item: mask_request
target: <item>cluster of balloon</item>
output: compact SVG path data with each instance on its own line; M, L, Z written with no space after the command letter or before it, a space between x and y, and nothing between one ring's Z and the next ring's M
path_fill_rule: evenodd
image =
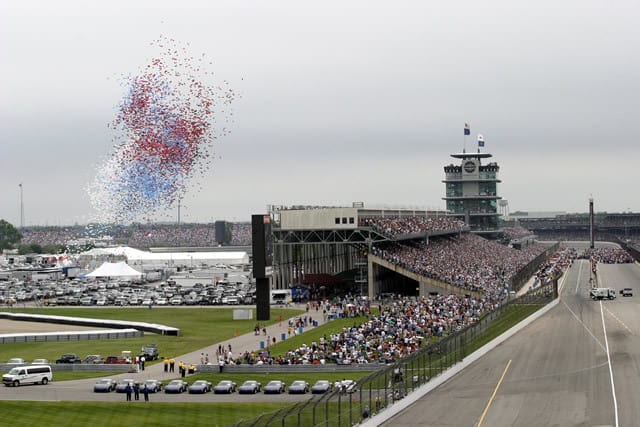
M160 51L138 74L120 78L125 94L117 109L116 117L110 125L114 133L114 145L111 155L98 166L96 176L88 188L89 197L97 215L96 221L107 223L120 223L148 217L159 211L170 209L199 177L212 167L213 141L231 132L228 127L233 120L232 104L237 97L226 80L218 84L207 83L213 79L212 62L205 59L205 55L189 56L188 46L168 37L162 36L150 44Z

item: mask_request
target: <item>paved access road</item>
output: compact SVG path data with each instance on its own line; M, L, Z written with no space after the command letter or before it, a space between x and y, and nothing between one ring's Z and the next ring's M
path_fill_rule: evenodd
M640 269L637 264L617 265L598 265L600 286L617 288L632 287L635 293L633 297L619 297L612 301L592 301L589 297L590 279L589 262L585 260L575 262L567 274L561 293L561 302L548 313L490 352L484 357L383 425L398 427L420 426L636 426L640 417L640 406L636 403L640 394Z
M110 402L125 401L125 393L93 393L93 386L97 378L57 382L54 371L54 380L45 386L39 385L26 385L15 388L0 386L0 400L84 401L103 401ZM203 395L193 394L166 394L163 392L149 395L151 401L166 402L294 402L311 398L312 394L300 395L266 395L261 393L256 395L240 395L236 393L229 395L216 395L209 393ZM198 364L202 353L209 354L213 364L217 366L215 355L218 344L222 344L226 349L230 343L235 355L242 354L246 351L255 351L266 338L262 335L256 336L251 333L232 338L221 343L215 343L205 348L186 354L175 356L176 361ZM162 363L157 363L138 373L126 373L109 376L106 372L104 376L118 380L128 378L141 382L147 379L157 379L162 381L165 385L172 379L178 378L178 373L169 374L164 372ZM282 321L268 326L268 333L277 337L288 333L288 318ZM21 328L21 332L26 328L38 328L38 324L11 321L13 327ZM311 310L305 315L312 316L320 325L325 322L321 311ZM220 380L226 379L223 374L215 374L214 385ZM194 380L188 375L185 379L190 385ZM296 307L305 310L304 304ZM322 379L322 374L318 373L318 379ZM59 325L60 329L64 329L65 325ZM217 309L215 306L206 309ZM312 328L308 326L305 330Z

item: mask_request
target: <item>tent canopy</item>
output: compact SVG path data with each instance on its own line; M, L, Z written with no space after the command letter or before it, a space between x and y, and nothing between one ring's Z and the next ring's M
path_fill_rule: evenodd
M126 262L121 261L116 263L105 262L99 267L95 270L87 275L89 277L139 277L143 274L134 269L125 263Z

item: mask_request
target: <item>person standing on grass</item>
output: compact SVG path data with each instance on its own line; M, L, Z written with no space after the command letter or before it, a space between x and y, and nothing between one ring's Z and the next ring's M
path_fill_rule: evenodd
M145 384L143 388L143 393L145 401L146 402L150 401L149 400L149 390L146 384Z
M128 382L125 388L126 397L126 401L131 401L131 396L132 390L130 382L129 384Z
M134 398L137 402L139 399L140 387L138 383L134 383L133 389L134 393Z

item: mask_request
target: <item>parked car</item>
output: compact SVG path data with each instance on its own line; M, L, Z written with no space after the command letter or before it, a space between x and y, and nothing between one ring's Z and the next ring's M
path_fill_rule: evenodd
M128 359L122 356L108 356L106 360L103 362L106 364L126 364L130 363Z
M353 380L347 380L345 379L340 382L339 386L342 393L352 393L356 391L356 382Z
M230 394L235 392L237 387L237 385L235 382L227 380L223 380L218 383L214 388L214 394Z
M132 387L133 387L135 383L135 379L122 379L117 382L116 388L116 392L120 393L124 393L126 390L126 386L128 385Z
M12 358L8 360L7 364L12 365L23 365L25 364L25 360L22 358Z
M82 363L82 361L76 354L70 353L65 353L67 354L63 354L60 358L56 360L56 364L77 363Z
M192 385L188 387L188 393L191 394L202 394L210 392L212 389L212 383L208 381L204 380L196 380Z
M262 388L262 384L257 381L252 380L248 380L243 383L239 388L238 392L241 394L254 394L260 392Z
M83 359L83 363L88 364L100 364L105 363L105 361L102 357L101 355L88 355Z
M309 390L309 383L305 381L299 380L297 380L292 383L289 387L288 393L291 394L306 394Z
M117 383L117 381L113 379L107 379L98 379L94 385L94 392L111 392L116 389Z
M279 394L285 392L286 388L285 382L277 380L271 380L264 388L264 393L267 394Z
M149 379L144 381L144 382L141 386L141 390L146 386L148 390L148 392L152 393L156 393L161 391L162 389L162 382L158 380L153 379Z
M333 385L330 381L326 380L319 380L312 386L311 390L312 394L322 394L328 392L329 392L333 389Z
M168 394L170 393L177 394L187 391L188 386L188 382L178 379L174 380L173 380L166 385L164 389L164 392Z
M32 361L32 365L48 365L50 360L42 358L37 358L39 359L35 359Z

